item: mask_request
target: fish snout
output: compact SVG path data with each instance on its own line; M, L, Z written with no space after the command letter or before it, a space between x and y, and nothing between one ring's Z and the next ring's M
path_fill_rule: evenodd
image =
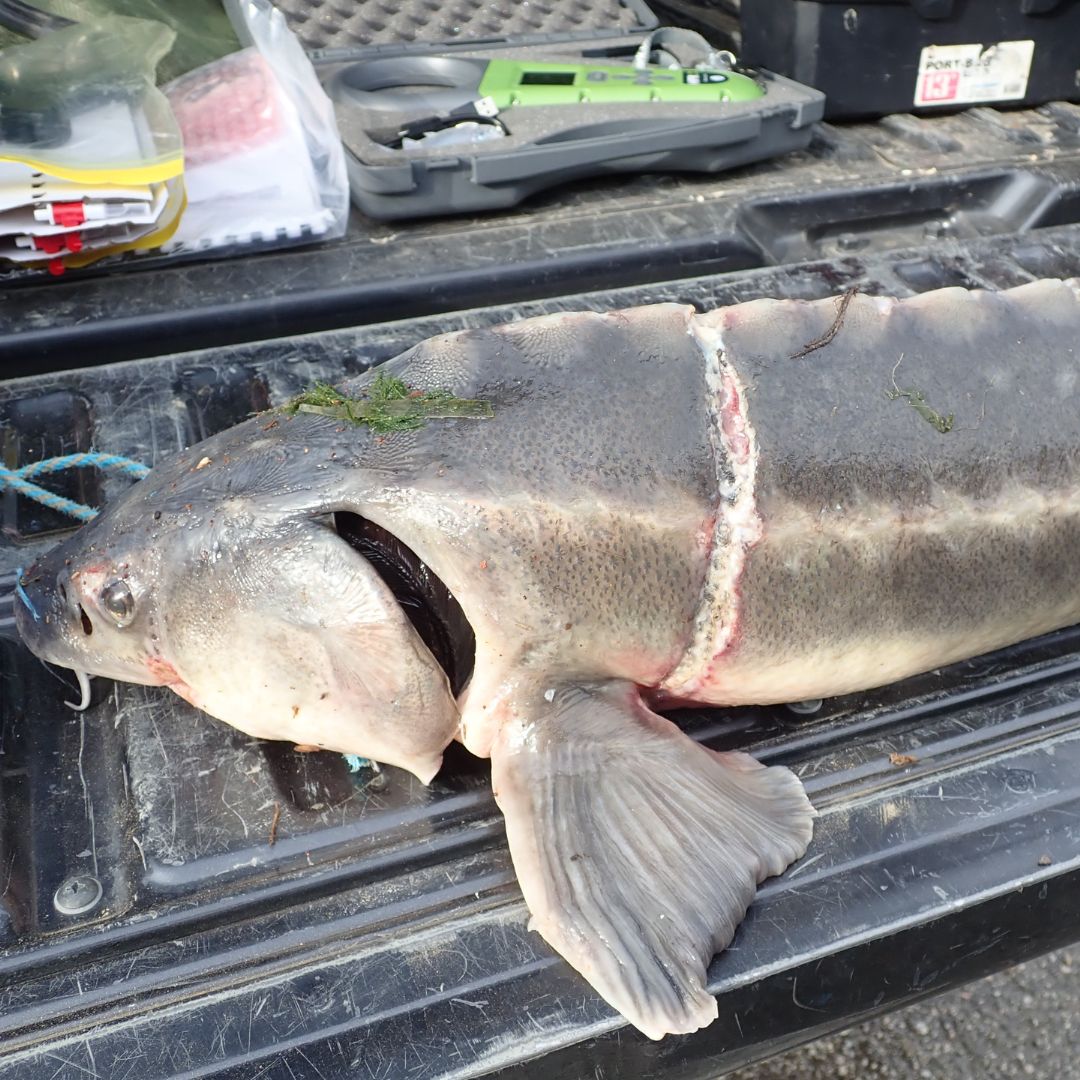
M81 604L67 568L51 569L45 560L40 560L16 577L15 620L20 637L30 650L40 658L52 662L65 663L72 648L82 638L89 638L93 632L93 623Z

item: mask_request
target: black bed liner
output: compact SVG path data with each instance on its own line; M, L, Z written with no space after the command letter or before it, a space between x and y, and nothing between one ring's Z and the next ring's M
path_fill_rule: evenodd
M743 748L797 770L822 814L811 853L787 875L766 884L733 946L709 969L721 1019L698 1035L653 1044L628 1028L530 932L483 764L458 749L429 790L399 771L350 773L343 759L252 740L200 715L167 692L97 681L93 708L78 717L61 703L75 694L18 645L11 626L12 575L66 523L12 496L3 496L0 562L0 1074L15 1077L469 1077L511 1070L515 1076L708 1076L1080 938L1080 630L1069 630L800 717L784 707L682 712L677 719L712 748ZM1057 105L1016 114L979 110L960 116L823 130L810 154L715 180L657 178L582 187L480 222L430 222L413 228L360 226L333 248L8 288L0 312L6 371L37 373L0 384L5 465L92 446L150 462L304 386L373 364L434 333L558 310L619 307L671 298L704 308L760 296L820 297L852 287L897 296L950 284L999 287L1080 270L1080 109ZM81 917L59 914L52 898L67 878L90 873L103 884L101 904ZM81 476L59 485L71 496L100 503L128 481Z
M927 255L897 270L910 289L969 282L939 263L951 240L997 236L1080 221L1080 105L1055 103L1037 109L1007 112L984 108L942 117L892 116L873 124L819 127L809 150L714 177L666 175L583 182L532 199L514 211L471 218L385 224L354 216L346 238L328 245L237 260L177 265L144 272L0 283L0 361L9 376L468 308L640 284L651 284L814 259L833 260L893 248L924 248Z

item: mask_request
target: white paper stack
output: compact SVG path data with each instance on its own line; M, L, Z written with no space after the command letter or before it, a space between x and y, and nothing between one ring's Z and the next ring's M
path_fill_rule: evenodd
M159 235L168 223L170 208L178 214L183 196L170 200L171 189L178 188L181 180L141 183L83 180L51 175L21 161L0 159L0 259L23 264L45 262L53 273L62 273L70 257L139 245L142 240ZM101 160L127 161L138 156L146 137L137 114L124 101L109 101L73 116L71 139L92 139L95 132L106 152L98 152L97 172L101 172Z
M45 259L133 242L158 230L167 202L166 183L138 185L87 184L46 176L21 163L0 161L0 257L20 263L39 262Z

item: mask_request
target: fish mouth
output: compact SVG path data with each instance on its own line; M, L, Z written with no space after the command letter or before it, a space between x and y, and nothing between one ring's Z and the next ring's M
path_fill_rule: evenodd
M395 535L365 518L349 512L337 512L334 516L334 527L340 537L362 556L392 592L402 610L433 657L445 672L455 697L461 693L473 670L476 650L475 634L459 602L429 566Z

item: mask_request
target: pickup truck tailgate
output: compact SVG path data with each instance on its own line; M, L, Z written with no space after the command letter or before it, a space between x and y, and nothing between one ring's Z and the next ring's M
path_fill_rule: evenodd
M653 1044L625 1026L527 926L484 763L456 749L430 789L397 770L351 772L344 759L250 739L196 712L167 691L97 681L90 710L71 713L72 680L36 662L14 637L13 574L71 523L10 493L0 503L0 1072L11 1077L476 1077L512 1070L515 1076L709 1076L1080 938L1080 630L1069 630L802 715L785 707L680 712L675 718L709 747L746 749L798 772L822 814L812 851L785 876L767 883L732 946L709 969L721 1019L697 1035ZM22 377L0 383L5 465L96 447L152 462L300 389L375 364L430 334L553 311L677 300L706 308L760 296L818 297L851 288L897 296L953 283L999 287L1080 269L1080 109L917 122L934 158L965 139L974 156L915 177L881 161L897 152L888 126L827 129L799 162L761 166L728 180L657 180L586 186L478 227L467 247L453 245L462 223L428 224L399 239L366 225L335 248L76 280L53 291L29 282L7 288L0 353ZM57 491L100 504L130 481L87 473L57 478ZM476 308L477 282L503 260L514 263L484 293L493 305ZM973 123L998 132L995 155L967 131ZM919 161L920 144L898 117L900 148ZM568 221L593 221L574 256ZM1054 131L1055 155L1027 137ZM929 254L924 238L945 222Z

